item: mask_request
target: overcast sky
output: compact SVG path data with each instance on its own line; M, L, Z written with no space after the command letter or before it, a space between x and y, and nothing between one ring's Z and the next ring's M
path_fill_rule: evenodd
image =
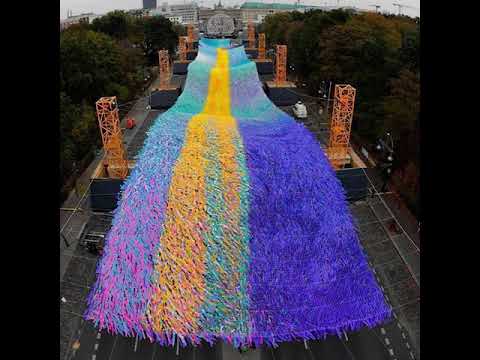
M142 7L142 0L60 0L60 19L66 18L67 10L71 10L75 16L81 13L92 12L98 14L102 14L117 9L125 10L128 9L137 9ZM397 7L393 6L392 3L398 3L415 7L415 9L409 8L403 8L402 13L411 16L419 16L420 0L402 0L398 1L392 0L324 0L301 0L301 4L310 5L336 5L336 4L353 6L365 9L374 9L371 5L375 4L380 5L383 11L397 12ZM178 4L191 1L187 0L157 0L157 6L165 2L172 4ZM227 6L240 5L245 1L237 0L222 0L222 4ZM197 0L198 5L209 6L219 2L218 0ZM279 3L294 3L296 0L256 0L256 1L268 3L274 2Z

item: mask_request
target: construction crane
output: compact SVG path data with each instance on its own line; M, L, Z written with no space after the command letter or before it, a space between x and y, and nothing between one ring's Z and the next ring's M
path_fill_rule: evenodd
M106 177L124 179L128 174L128 164L123 143L122 133L120 125L118 107L116 97L101 97L96 103L96 110L99 123L99 127L101 134L103 146L105 151L104 162Z
M287 46L285 45L276 45L276 50L275 73L275 77L274 81L277 86L281 85L286 83L286 75L287 53Z
M402 13L402 9L405 8L417 9L417 8L412 6L400 4L398 3L392 3L392 5L396 6L398 9L398 15L401 15Z
M351 124L353 116L354 104L356 93L356 89L349 85L335 85L334 100L334 104L331 121L329 143L327 149L327 155L333 167L336 169L342 168L348 161L350 133L351 133Z
M376 13L378 13L380 8L381 8L381 6L377 4L372 4L368 6L373 7L375 7L376 11Z

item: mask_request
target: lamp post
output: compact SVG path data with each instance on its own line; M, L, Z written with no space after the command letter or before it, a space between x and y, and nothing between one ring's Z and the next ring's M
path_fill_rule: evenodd
M385 192L387 187L388 182L391 177L393 171L394 153L394 142L390 132L386 132L384 138L380 138L377 142L375 149L381 154L381 161L380 165L383 182L380 192Z

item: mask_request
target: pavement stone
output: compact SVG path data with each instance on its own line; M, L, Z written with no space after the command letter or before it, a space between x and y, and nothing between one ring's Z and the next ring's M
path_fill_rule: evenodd
M404 304L408 303L417 299L420 297L420 290L418 286L412 278L405 280L386 288L386 291L389 296L392 306L396 308Z
M383 228L380 223L369 223L367 224L359 225L359 237L362 244L365 248L367 248L376 244L387 241L391 242L387 234Z
M403 262L400 258L399 260L391 263L388 263L375 267L376 271L382 282L387 287L397 283L401 281L406 280L411 277L411 275Z
M60 296L65 298L66 302L60 301L60 309L63 310L79 314L83 314L84 309L85 311L86 300L88 289L87 287L75 284L70 283L63 280L60 284Z
M74 314L66 311L61 310L60 313L60 359L64 360L68 360L68 356L69 356L71 352L71 348L73 337L81 321L80 316Z
M375 215L375 214L370 207L366 202L358 202L352 205L351 204L350 209L354 218L355 219L357 224L360 225L365 223L369 223L378 221L378 220Z

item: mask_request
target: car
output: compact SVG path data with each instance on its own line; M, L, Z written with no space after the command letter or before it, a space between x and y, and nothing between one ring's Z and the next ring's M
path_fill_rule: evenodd
M295 117L303 119L307 118L307 110L305 105L300 101L298 101L293 107L293 112L295 116Z

